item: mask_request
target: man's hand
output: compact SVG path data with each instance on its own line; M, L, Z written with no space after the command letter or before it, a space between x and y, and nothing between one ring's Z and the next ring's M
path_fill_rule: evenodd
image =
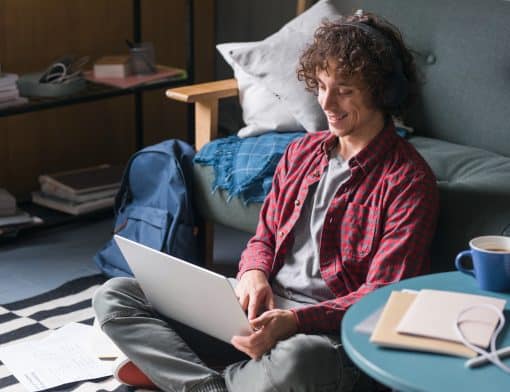
M288 310L274 309L265 312L258 317L249 322L255 330L250 336L235 336L230 340L235 348L245 353L253 359L260 359L264 353L268 352L276 345L278 341L286 339L297 332L297 321L292 311Z
M259 270L249 270L243 274L235 289L235 292L243 309L248 311L248 319L251 320L255 318L262 311L274 308L274 300L272 290L264 273Z

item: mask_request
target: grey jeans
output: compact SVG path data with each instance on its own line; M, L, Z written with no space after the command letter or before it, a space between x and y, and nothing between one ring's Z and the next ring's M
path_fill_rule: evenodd
M269 391L273 392L294 391L351 391L361 373L351 365L346 366L347 358L336 337L325 335L311 335L299 334L280 342L259 360L253 360L238 351L232 346L172 320L167 319L156 313L148 302L136 281L130 278L115 278L106 282L94 295L93 306L102 329L137 366L159 387L165 391L197 391L206 390L205 386L215 379L225 382L228 391L258 392ZM200 358L219 358L230 363L221 374L211 368Z

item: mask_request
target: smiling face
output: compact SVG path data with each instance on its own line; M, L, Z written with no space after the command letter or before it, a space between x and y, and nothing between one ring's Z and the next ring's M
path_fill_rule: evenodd
M318 101L323 110L326 114L329 126L329 130L339 138L347 137L353 140L369 140L379 132L384 127L384 114L380 109L376 109L371 103L371 97L369 91L359 80L353 79L344 79L336 74L336 62L329 62L329 66L324 70L318 70L316 77L318 84Z

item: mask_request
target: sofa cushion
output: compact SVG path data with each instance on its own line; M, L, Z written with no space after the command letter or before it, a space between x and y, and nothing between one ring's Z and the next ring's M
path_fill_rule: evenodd
M247 205L237 196L230 198L226 191L219 189L213 193L211 190L211 185L214 181L215 177L214 169L210 166L203 166L195 163L194 168L194 193L195 205L202 217L210 221L212 221L249 233L255 233L259 212L263 203L251 203Z
M501 234L510 228L510 210L509 206L510 184L510 158L506 157L477 148L465 146L430 138L414 136L409 139L416 148L429 164L436 176L440 192L440 213L437 231L432 250L434 271L454 270L454 259L457 253L468 248L469 239L482 235Z
M316 29L325 18L332 19L340 16L329 0L322 0L281 28L279 31L253 46L249 47L233 49L230 53L232 58L245 72L253 77L262 84L284 103L286 108L308 132L327 129L327 122L314 94L306 91L304 82L298 81L296 72L300 55L304 49L313 39L313 35Z
M427 161L435 174L440 185L451 187L460 187L494 193L510 194L510 158L478 148L466 146L425 137L415 136L408 139Z

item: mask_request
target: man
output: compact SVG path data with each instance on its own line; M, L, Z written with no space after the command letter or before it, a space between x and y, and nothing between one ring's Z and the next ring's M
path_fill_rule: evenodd
M434 177L429 167L409 143L395 134L392 116L399 114L408 104L417 84L414 63L396 28L373 14L358 13L335 23L326 22L316 32L314 40L301 57L298 76L316 96L328 119L329 130L310 134L290 144L276 169L272 188L263 205L256 233L241 256L235 291L255 331L249 336L233 338L231 343L237 350L237 358L224 353L232 363L221 373L209 368L200 358L204 349L224 350L218 342L205 341L199 334L155 314L134 279L112 279L94 297L94 306L103 329L136 365L154 384L166 391L332 391L359 388L359 375L343 352L339 338L340 321L350 305L374 289L427 271L429 266L428 249L435 229L438 207L438 196Z

